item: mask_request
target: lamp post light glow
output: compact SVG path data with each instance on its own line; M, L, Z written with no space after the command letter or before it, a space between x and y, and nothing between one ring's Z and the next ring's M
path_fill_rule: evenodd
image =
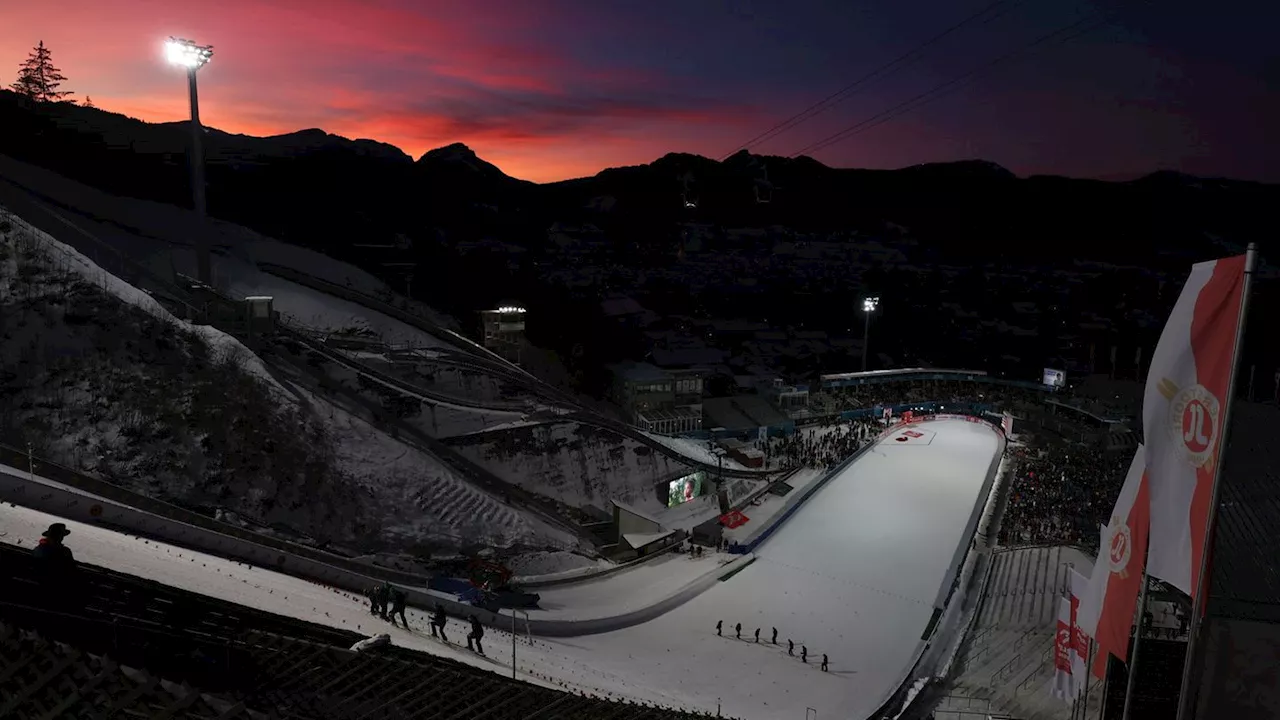
M165 54L169 63L187 70L191 118L192 142L189 159L193 197L193 207L199 221L203 221L206 213L204 171L201 141L202 131L199 114L196 72L211 60L213 52L212 46L201 46L189 40L172 37L165 43ZM206 285L210 284L210 263L208 239L202 222L196 236L197 268L197 279Z
M862 304L862 309L865 315L862 360L862 370L864 373L867 369L869 350L868 344L869 338L869 326L871 317L878 307L879 301L879 297L868 297L863 299Z

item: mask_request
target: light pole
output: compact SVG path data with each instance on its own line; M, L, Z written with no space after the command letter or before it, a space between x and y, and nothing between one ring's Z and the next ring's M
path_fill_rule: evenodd
M187 72L190 103L192 142L189 159L194 210L200 223L196 239L197 267L197 279L208 286L211 282L209 246L203 221L206 213L204 169L201 140L202 128L199 116L197 84L197 72L212 58L213 46L202 46L182 38L170 37L165 45L166 57L171 64L185 68Z
M879 301L879 297L868 297L863 299L862 304L862 310L865 316L862 361L862 371L866 372L869 350L868 344L869 336L869 326L871 317L878 307Z

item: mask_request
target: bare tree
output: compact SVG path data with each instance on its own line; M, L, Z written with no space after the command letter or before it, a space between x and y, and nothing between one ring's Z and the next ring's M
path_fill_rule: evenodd
M58 102L75 93L58 89L67 78L52 64L50 51L41 41L21 65L17 81L11 86L14 91L32 100L40 102Z

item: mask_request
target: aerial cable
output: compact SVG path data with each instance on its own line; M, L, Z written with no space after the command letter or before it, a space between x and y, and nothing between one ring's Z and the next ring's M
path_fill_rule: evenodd
M1018 0L1010 5L1009 0L997 0L920 44L908 52L868 73L857 80L742 144L721 158L721 162L740 150L749 148L771 139L784 132L803 123L842 102L853 94L854 90L870 80L889 74L891 69L921 55L924 50L964 27L987 15L1001 6L1006 6L1003 10L987 18L985 22L990 22L1023 4L1027 0Z
M819 151L867 130L877 127L939 98L961 87L960 83L974 79L989 72L1005 62L1051 41L1066 42L1086 34L1106 25L1111 20L1111 16L1090 23L1091 18L1084 18L1040 37L1021 47L914 97L807 146L789 155L793 158Z

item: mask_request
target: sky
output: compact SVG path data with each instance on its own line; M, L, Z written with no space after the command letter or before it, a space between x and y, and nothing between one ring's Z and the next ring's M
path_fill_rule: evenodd
M37 3L0 0L0 78L16 70L35 42L43 40L78 98L90 97L96 106L149 121L185 120L189 111L182 72L164 63L162 41L171 34L214 46L214 58L199 74L201 117L206 124L230 132L269 136L317 126L338 135L387 141L416 158L430 149L461 141L512 176L540 182L590 175L608 167L646 163L671 151L719 158L987 7L987 14L857 88L821 113L749 149L786 157L802 151L836 167L888 168L981 157L1019 173L1121 178L1165 168L1206 175L1280 182L1280 149L1269 129L1280 126L1280 60L1269 35L1280 23L1280 4L1241 0L1005 0L490 0L474 3L446 0L48 0ZM893 108L1011 53L1018 53L903 114ZM1092 31L1028 47L1034 40L1072 24ZM862 129L815 149L815 144L850 127Z

